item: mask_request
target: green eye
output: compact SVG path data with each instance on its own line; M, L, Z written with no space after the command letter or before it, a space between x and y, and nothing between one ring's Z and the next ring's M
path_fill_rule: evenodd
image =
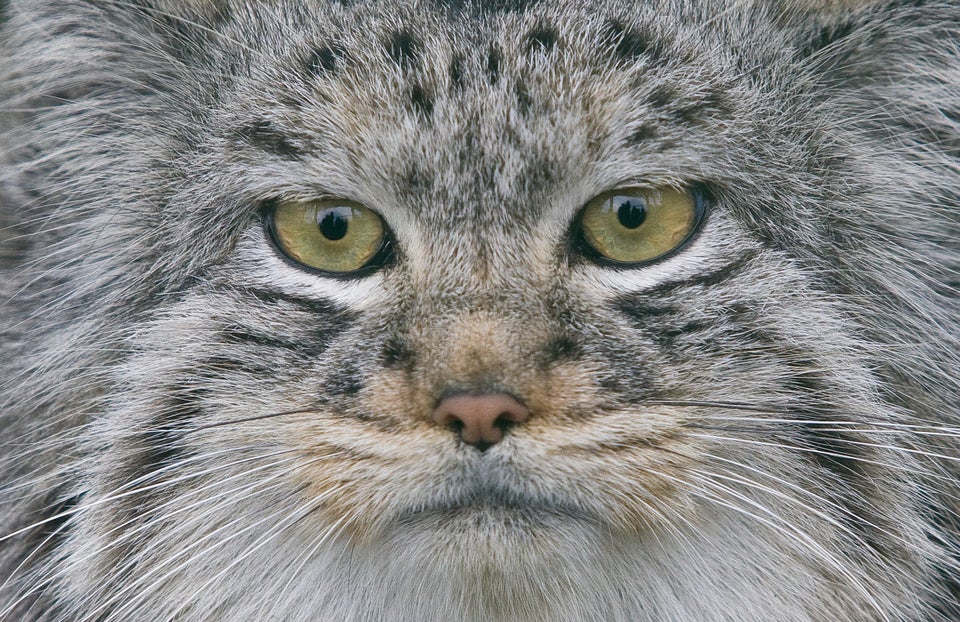
M700 201L689 191L666 188L657 190L625 189L601 195L588 202L581 215L580 224L583 238L592 253L601 259L623 264L636 264L650 262L663 256L678 248L689 239L699 222L702 212Z
M278 248L291 259L310 268L326 272L343 274L355 272L372 266L376 258L383 256L386 246L386 233L383 221L376 213L356 203L343 200L327 200L310 202L281 202L276 205L269 216L268 227Z

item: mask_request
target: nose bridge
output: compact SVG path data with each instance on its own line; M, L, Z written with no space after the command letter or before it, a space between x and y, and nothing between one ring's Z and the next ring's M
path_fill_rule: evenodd
M413 289L416 293L407 306L410 345L418 352L419 381L437 398L458 391L473 393L488 391L514 393L516 387L533 373L536 366L532 360L551 334L557 332L551 320L548 278L532 264L543 263L519 251L511 262L502 257L486 258L478 245L472 244L449 256L447 261L436 261L432 269L421 265L413 276L417 283ZM481 263L494 273L479 268Z
M435 337L442 345L439 360L447 362L445 373L451 385L461 384L472 390L478 390L481 385L496 383L504 371L516 367L523 354L524 346L520 318L509 319L489 310L471 310L461 315L444 327L438 327L441 333Z

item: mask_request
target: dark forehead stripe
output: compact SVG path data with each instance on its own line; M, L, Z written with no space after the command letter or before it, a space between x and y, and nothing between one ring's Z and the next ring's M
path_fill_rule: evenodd
M130 440L137 449L136 458L132 458L125 471L132 481L151 483L162 475L162 468L187 458L191 453L184 447L183 438L184 432L204 416L202 404L207 394L206 390L197 386L189 379L190 371L185 371L183 375L185 380L165 390L165 398L156 408L147 425Z
M304 156L303 152L296 146L290 142L290 138L282 131L278 129L268 120L258 119L240 127L234 132L237 139L241 142L282 158L298 159Z

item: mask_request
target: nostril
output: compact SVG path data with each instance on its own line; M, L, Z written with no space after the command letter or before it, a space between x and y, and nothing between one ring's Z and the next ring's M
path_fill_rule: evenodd
M529 417L529 410L513 397L506 394L497 393L482 395L457 395L445 398L437 406L432 415L433 421L442 426L449 427L466 443L474 446L483 451L500 441L508 428L524 421Z

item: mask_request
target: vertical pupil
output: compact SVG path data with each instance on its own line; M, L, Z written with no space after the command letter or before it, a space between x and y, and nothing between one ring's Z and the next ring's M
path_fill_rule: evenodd
M321 234L329 240L334 241L342 239L347 233L349 222L349 215L348 208L334 208L322 212L318 216L318 224Z
M634 229L640 226L644 222L647 211L643 200L635 197L613 197L612 201L617 207L617 216L620 224L629 229Z

